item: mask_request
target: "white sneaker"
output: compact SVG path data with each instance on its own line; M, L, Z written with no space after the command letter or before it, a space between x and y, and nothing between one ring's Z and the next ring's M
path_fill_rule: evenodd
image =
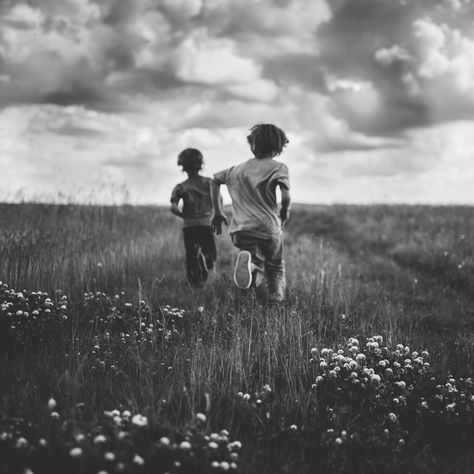
M251 256L250 252L244 250L238 253L235 265L234 272L234 281L237 287L241 289L249 289L252 283L251 260Z

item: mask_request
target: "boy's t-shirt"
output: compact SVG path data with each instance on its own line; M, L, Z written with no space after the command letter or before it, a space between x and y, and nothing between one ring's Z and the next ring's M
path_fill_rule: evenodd
M217 173L213 176L217 184L226 184L232 200L233 218L229 229L231 234L242 231L260 238L270 238L281 233L281 224L276 197L276 186L280 185L289 190L289 173L286 165L271 158L252 158L245 162Z
M175 187L172 192L171 199L171 203L178 203L181 198L183 201L183 207L182 211L183 219L183 227L204 225L209 226L211 222L212 214L212 205L210 193L210 178L201 176L188 179Z

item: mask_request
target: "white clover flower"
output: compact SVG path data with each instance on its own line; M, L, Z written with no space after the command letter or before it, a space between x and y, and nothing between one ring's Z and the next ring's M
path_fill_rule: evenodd
M327 357L332 351L328 350L330 349L324 348L321 351L321 356L323 357Z
M78 434L74 436L76 437L74 437L76 441L80 443L80 442L84 441L85 437L85 435L81 433Z
M228 449L232 451L238 451L242 448L242 444L240 441L236 440L231 443L228 444Z
M402 351L404 350L404 346L401 344L397 344L397 345L396 347L398 351Z
M246 401L250 400L251 396L250 398L250 394L246 393L245 393L242 398L244 398L242 399Z
M338 438L335 438L334 442L336 446L338 446L342 445L343 442L341 438L340 437L336 437Z
M108 461L114 461L115 459L115 454L112 452L106 452L104 455L104 459Z
M292 424L290 427L290 428L292 431L296 431L298 428L296 424Z
M56 409L57 403L54 398L51 397L48 401L48 405L47 403L48 408L50 411L54 410L55 407Z
M318 349L316 347L312 347L314 348L311 348L310 352L313 357L317 355L318 353Z
M453 412L455 410L456 404L455 402L452 403L447 405L446 407L446 411L451 412Z
M192 446L190 442L185 440L180 443L179 448L185 451L191 450L192 448Z
M219 449L218 448L218 444L214 441L210 441L208 444L208 448L212 449L213 450Z
M207 419L205 414L201 413L197 413L196 415L196 419L198 422L205 423Z
M143 466L145 462L143 458L140 455L136 454L135 454L133 459L133 463L134 463L139 466Z
M17 449L18 448L24 448L28 446L28 442L26 438L22 437L19 437L16 441L15 445Z
M74 458L78 458L82 456L83 452L81 448L79 447L75 447L71 449L69 453L70 457Z
M214 461L211 463L211 467L216 468L214 469L218 469L220 467L220 463L218 461Z
M272 392L272 390L269 384L267 384L263 387L263 391L268 392Z
M324 370L326 367L327 369L328 364L324 361L321 361L319 365L320 368Z
M60 417L59 413L55 411L53 411L50 413L50 417L55 420L58 420Z
M131 421L132 423L133 424L137 426L146 426L148 423L148 418L140 414L137 414L133 416Z
M160 440L160 444L162 444L164 446L170 446L170 439L167 437L162 437Z
M395 385L399 388L403 390L406 388L406 383L403 381L399 381L395 382Z
M103 434L100 434L96 436L93 441L94 444L101 444L106 443L107 439Z
M360 353L356 355L356 361L360 363L361 364L363 364L366 360L366 356L364 354Z
M377 374L371 374L370 379L372 383L379 384L381 381L381 377Z
M391 411L388 415L389 420L393 423L395 423L397 420L398 419L396 414L392 412Z
M124 410L122 413L122 417L127 419L131 417L131 412L128 410Z

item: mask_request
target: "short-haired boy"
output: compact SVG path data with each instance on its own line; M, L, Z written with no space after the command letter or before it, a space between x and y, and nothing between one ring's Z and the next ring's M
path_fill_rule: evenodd
M241 290L259 286L265 274L267 281L269 302L282 302L285 296L286 284L283 254L283 244L282 227L288 219L290 210L289 175L287 166L273 159L281 153L288 140L284 132L273 124L258 124L251 128L251 132L247 139L254 157L240 164L215 174L211 184L211 191L214 213L211 223L217 234L221 233L222 222L227 223L220 199L220 185L226 185L232 200L233 217L230 227L230 232L234 245L239 248L234 270L234 282ZM281 209L278 208L276 193L277 186L281 192Z
M199 175L203 165L203 157L199 150L192 148L188 148L179 153L177 163L188 176L187 180L179 184L173 189L171 197L171 212L183 219L183 231L186 260L187 279L193 286L200 286L207 279L209 270L213 268L217 255L215 237L211 227L212 207L210 192L210 184L211 178ZM181 200L183 204L182 209L178 208Z

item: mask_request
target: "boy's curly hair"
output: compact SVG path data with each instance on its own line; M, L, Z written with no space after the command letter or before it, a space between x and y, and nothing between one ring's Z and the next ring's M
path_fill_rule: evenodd
M191 148L187 148L181 152L178 156L178 160L177 162L178 166L182 166L183 170L187 172L198 171L202 169L203 163L203 157L201 152L197 149Z
M256 158L267 157L273 157L280 154L285 146L289 142L284 131L272 124L256 124L250 130L250 135L248 135L247 140Z

